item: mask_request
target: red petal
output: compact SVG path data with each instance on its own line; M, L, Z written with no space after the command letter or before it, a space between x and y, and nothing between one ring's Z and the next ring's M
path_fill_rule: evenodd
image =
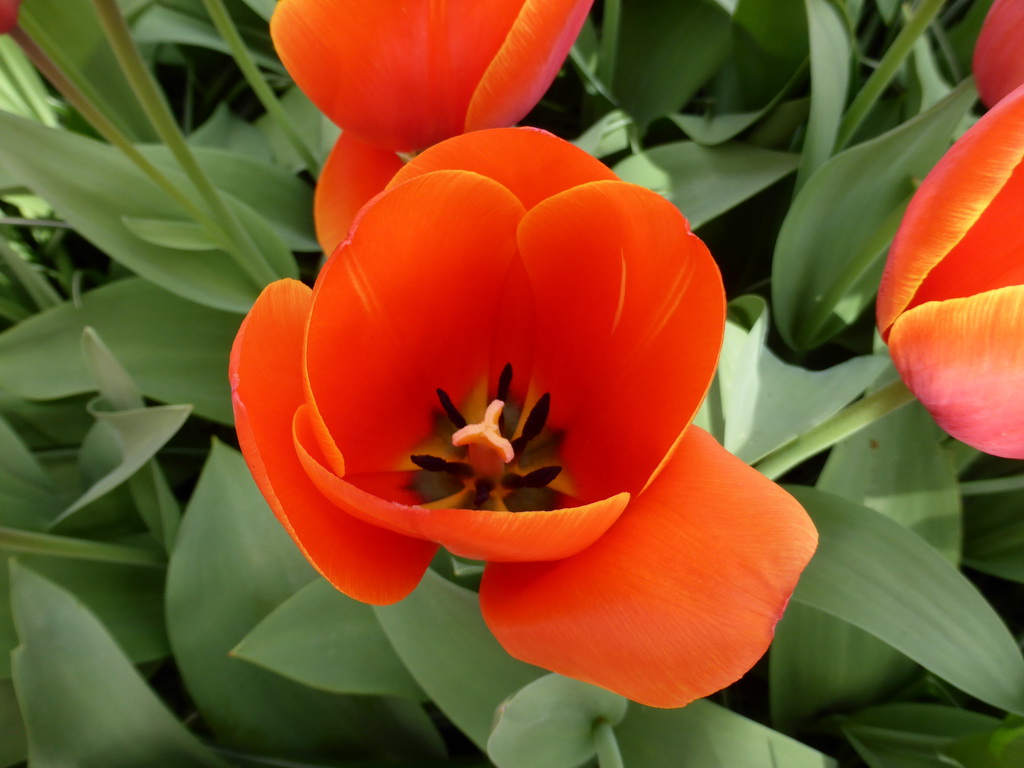
M992 107L1009 93L1024 83L1024 5L1018 0L996 0L989 10L975 46L972 68L982 102L987 106Z
M515 230L524 211L516 198L498 184L478 175L453 170L420 176L378 198L362 212L349 237L323 269L316 285L307 339L307 368L311 397L344 457L348 473L369 473L394 470L433 432L434 417L440 410L434 389L443 388L459 406L488 373L491 345L498 322L510 322L503 313L502 296L516 257Z
M398 601L416 587L436 548L426 542L394 534L344 514L319 493L304 473L292 444L291 427L294 412L303 403L302 350L304 330L311 303L311 291L296 280L281 280L266 287L240 328L231 353L230 374L239 444L260 490L278 518L310 562L341 591L366 603L385 604Z
M1024 87L983 116L942 158L915 193L891 248L878 295L877 324L885 339L899 313L927 301L958 297L1024 281L1024 259L1019 238L1006 237L1006 232L1015 230L1024 206L1024 171L1017 173L1024 157Z
M345 238L357 212L371 199L385 188L386 184L403 165L399 157L391 151L380 149L361 141L351 134L345 133L339 139L325 163L317 184L314 203L314 217L318 240L325 254L330 255Z
M411 161L398 172L387 187L392 188L416 176L438 170L453 169L471 171L493 179L514 193L527 209L560 192L591 181L619 179L607 166L577 147L544 131L531 128L506 128L471 133L451 139L426 150Z
M495 58L487 69L470 102L465 127L466 131L513 125L526 115L541 98L554 79L581 29L593 0L527 0Z
M889 344L894 362L908 386L947 432L962 441L985 452L1010 458L1024 458L1024 343L1024 286L1013 286L970 297L920 305L901 315L892 327Z
M317 457L319 449L303 408L296 413L294 425L294 444L305 471L319 490L337 506L363 521L402 534L439 542L454 554L476 560L499 561L537 561L563 558L580 552L602 536L625 509L630 496L625 493L588 505L551 511L510 512L468 509L427 509L384 500L355 486L331 473Z
M565 432L560 456L581 500L601 499L623 490L636 494L642 489L698 409L712 379L724 332L725 302L719 270L702 242L692 234L679 211L659 195L637 186L618 181L589 183L547 199L528 212L519 229L520 252L533 287L538 331L532 380L537 393L551 392L551 426Z
M467 108L475 88L510 30L525 0L448 0L444 2L399 2L392 0L283 0L277 4L270 28L276 49L287 69L300 87L334 122L370 143L396 152L422 148L463 132Z
M552 563L488 564L479 593L485 621L512 656L564 675L594 683L650 706L678 707L725 687L743 675L765 651L800 574L815 549L817 532L794 498L718 446L708 434L692 426L662 473L596 544L572 558Z

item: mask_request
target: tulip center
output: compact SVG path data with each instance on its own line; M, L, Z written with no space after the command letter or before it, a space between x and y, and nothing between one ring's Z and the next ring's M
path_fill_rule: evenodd
M525 472L523 468L541 464L545 458L550 458L558 441L545 428L550 407L550 395L546 393L534 404L515 437L516 423L505 418L507 413L522 413L522 408L508 400L512 373L511 365L506 365L499 378L497 396L491 400L479 422L469 424L444 390L437 389L438 401L455 431L450 436L451 451L448 456L415 453L409 458L422 470L413 484L428 506L484 507L507 511L553 509L557 507L557 492L548 485L561 474L561 465L543 465Z

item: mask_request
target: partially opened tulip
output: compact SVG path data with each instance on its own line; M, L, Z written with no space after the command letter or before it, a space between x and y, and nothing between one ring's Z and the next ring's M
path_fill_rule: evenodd
M1021 230L1024 202L1024 87L1007 96L965 133L926 177L911 202L891 248L878 295L877 325L907 386L949 434L985 452L1011 458L1024 458L1024 291L1024 235Z
M256 481L283 525L316 568L346 595L378 605L398 601L415 588L439 546L460 557L487 562L479 592L483 617L501 644L516 658L602 686L654 707L681 706L736 681L763 654L801 571L816 548L816 532L797 501L690 424L711 382L725 325L721 277L707 250L672 204L648 190L620 181L597 160L549 134L531 129L500 129L457 136L418 155L359 215L349 236L327 262L313 289L287 279L268 286L243 324L232 351L231 378L239 441Z
M989 10L975 46L972 67L981 99L986 106L992 107L1001 99L1024 83L1024 0L996 0Z

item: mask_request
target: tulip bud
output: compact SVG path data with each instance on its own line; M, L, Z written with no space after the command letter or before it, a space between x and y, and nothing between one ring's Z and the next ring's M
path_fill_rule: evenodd
M983 103L990 108L1012 91L1024 83L1024 0L996 0L985 19L974 51L973 68L980 97Z
M15 26L17 22L18 12L21 0L0 0L0 34L5 34L11 31Z

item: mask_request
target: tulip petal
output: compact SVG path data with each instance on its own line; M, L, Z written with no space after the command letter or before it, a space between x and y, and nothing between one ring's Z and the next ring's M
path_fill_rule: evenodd
M620 491L640 492L699 408L713 376L724 330L725 302L719 270L702 242L692 234L679 211L659 195L630 183L601 181L577 187L543 201L525 215L519 231L520 252L533 288L539 333L534 358L533 383L538 393L551 392L550 426L564 433L560 456L581 500L603 498Z
M325 254L330 255L345 238L358 212L367 202L384 189L388 182L404 164L394 152L377 148L362 141L346 132L338 140L327 159L317 183L314 201L314 217L318 241Z
M574 557L551 563L491 564L485 570L480 595L483 617L499 641L512 656L570 677L594 683L650 706L678 707L723 688L742 676L764 653L801 572L816 548L816 532L805 512L791 496L721 448L706 432L691 426L661 474L597 543Z
M459 0L407 2L392 0L280 0L270 23L273 42L287 70L310 99L338 125L374 145L395 151L417 150L463 132L466 112L474 90L511 29L525 0Z
M958 439L987 453L1010 458L1024 458L1024 349L1024 286L1011 286L970 297L926 304L914 308L901 315L892 327L889 342L891 355L906 384L947 432Z
M510 322L503 314L502 297L516 258L515 230L524 210L517 199L499 184L474 173L442 171L418 177L383 195L364 208L349 237L322 270L315 289L307 336L307 366L309 396L345 459L346 471L355 474L396 470L434 430L435 418L443 417L435 390L442 387L459 407L488 374L491 344L498 322Z
M466 131L513 125L525 116L541 98L554 79L581 29L594 0L527 0L496 56L488 67L469 104L465 127Z
M1024 280L1024 265L1019 243L1005 234L1016 229L1024 206L1024 171L1018 171L1024 157L1024 88L1003 100L959 139L927 176L912 199L890 250L878 297L877 324L885 339L895 319L906 309L933 300L960 297Z
M366 603L387 604L401 599L416 587L437 548L426 542L393 533L343 514L319 493L307 477L292 446L291 431L292 416L305 398L301 369L303 336L311 302L311 290L295 280L282 280L267 286L243 323L231 352L230 372L237 429L242 451L258 486L277 517L310 562L341 591Z
M429 509L385 500L333 474L318 455L320 449L304 406L296 412L294 424L294 445L303 467L318 490L341 510L365 522L407 536L417 537L440 543L454 554L471 559L496 562L541 561L560 559L578 553L598 540L621 515L630 498L626 493L583 506L546 511L512 512L470 509Z
M972 67L981 101L987 106L992 107L1008 94L1024 83L1024 57L1021 52L1024 41L1024 5L1018 0L996 0L988 12L975 46Z
M419 175L445 169L456 169L474 172L492 178L515 194L527 209L558 193L591 181L619 179L606 165L579 148L545 131L532 128L505 128L470 133L444 142L428 149L413 159L398 172L388 185L389 189Z

